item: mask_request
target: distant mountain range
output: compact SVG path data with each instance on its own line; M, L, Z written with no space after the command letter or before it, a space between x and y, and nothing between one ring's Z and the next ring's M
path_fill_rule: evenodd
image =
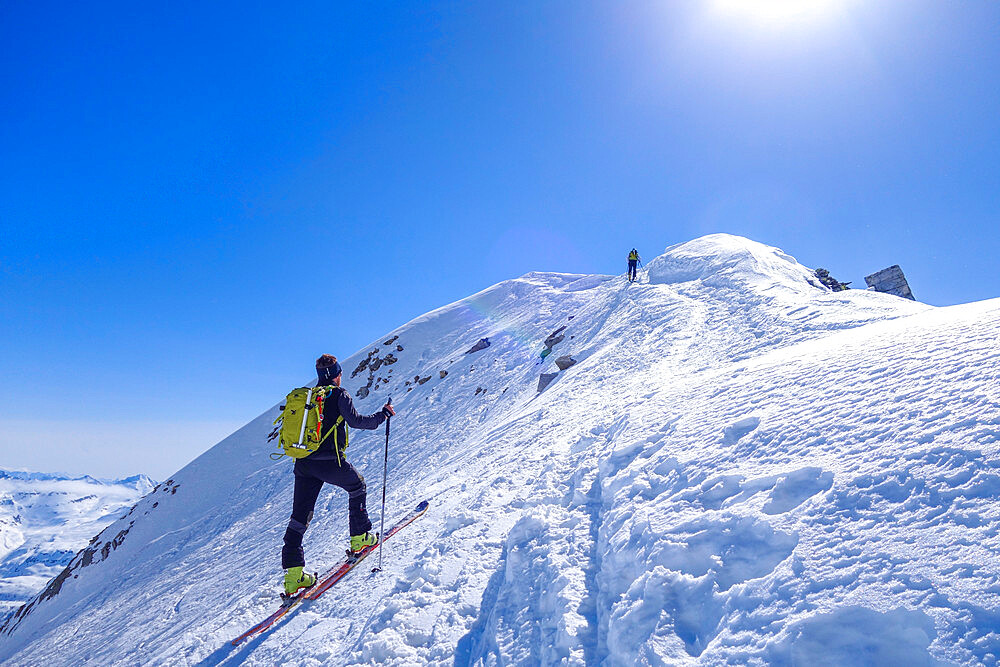
M138 475L116 480L104 480L86 476L71 476L47 473L0 470L0 618L5 616L42 590L48 581L66 566L76 552L83 548L93 536L97 534L154 487L155 482L145 475Z

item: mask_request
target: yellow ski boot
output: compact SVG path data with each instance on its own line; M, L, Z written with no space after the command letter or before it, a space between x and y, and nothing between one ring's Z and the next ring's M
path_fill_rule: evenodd
M292 567L285 571L284 580L284 591L286 597L291 597L298 591L313 586L316 582L316 574L303 572L303 567Z
M363 552L366 548L378 544L378 534L376 533L367 532L360 535L350 536L351 544L350 549L351 555L358 555Z

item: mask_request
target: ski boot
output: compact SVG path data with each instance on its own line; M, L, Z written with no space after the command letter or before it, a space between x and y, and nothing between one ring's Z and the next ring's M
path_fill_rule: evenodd
M303 572L303 567L292 567L285 571L284 580L284 593L283 597L292 597L301 589L306 589L312 587L316 582L318 576L314 573L309 573Z
M366 532L362 534L351 536L350 541L350 549L348 553L351 556L357 556L363 553L367 548L378 544L379 538L377 533Z

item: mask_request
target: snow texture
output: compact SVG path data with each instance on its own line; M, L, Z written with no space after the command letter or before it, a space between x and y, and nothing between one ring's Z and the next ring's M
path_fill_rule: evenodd
M56 594L40 596L9 620L0 635L0 658L9 664L226 665L789 664L996 664L1000 651L1000 386L998 382L1000 299L940 309L871 291L830 292L788 254L746 239L717 234L667 249L633 285L616 277L530 273L408 322L344 362L346 385L366 413L394 399L388 511L390 520L426 497L430 511L387 544L383 573L355 572L320 600L297 607L269 633L236 648L227 642L274 609L280 577L279 548L292 501L290 463L269 461L266 439L277 405L190 463L75 557ZM321 495L305 543L308 564L322 567L337 559L347 540L346 494L330 488ZM354 431L348 457L369 479L370 506L377 515L383 433ZM552 357L570 354L579 363L559 372ZM541 373L558 375L539 393Z

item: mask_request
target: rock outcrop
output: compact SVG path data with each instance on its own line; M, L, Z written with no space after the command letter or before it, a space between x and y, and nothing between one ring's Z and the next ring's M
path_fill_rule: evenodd
M828 270L821 268L817 268L814 273L819 281L825 286L835 292L849 289L850 283L841 282L831 276Z
M541 392L554 380L558 377L558 373L544 373L539 376L537 391Z
M912 300L916 300L899 265L894 265L865 277L866 284L876 291L890 294Z
M578 362L569 355L563 355L554 360L560 371L566 370Z
M488 338L482 338L471 348L465 354L471 354L482 350L490 346L491 344Z

